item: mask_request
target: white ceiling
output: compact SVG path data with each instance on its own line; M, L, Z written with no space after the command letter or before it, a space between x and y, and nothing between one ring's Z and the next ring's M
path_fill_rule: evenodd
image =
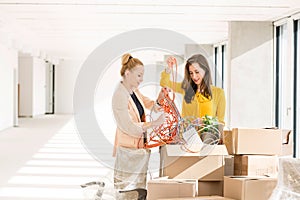
M99 0L22 0L16 1L4 0L0 0L0 42L5 43L24 52L30 53L36 55L45 55L57 58L62 58L85 57L94 49L103 42L115 35L131 30L143 28L160 28L172 30L185 35L197 42L208 44L223 41L227 39L228 25L228 21L273 21L300 11L300 0L208 0L204 1L188 0L183 1L175 0L167 0L153 1L147 0L117 1L113 0L109 1Z

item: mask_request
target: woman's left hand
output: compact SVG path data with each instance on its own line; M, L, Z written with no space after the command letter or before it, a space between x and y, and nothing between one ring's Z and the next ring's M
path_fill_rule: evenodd
M177 61L175 57L171 56L167 58L167 60L168 68L171 69L176 65L177 65Z

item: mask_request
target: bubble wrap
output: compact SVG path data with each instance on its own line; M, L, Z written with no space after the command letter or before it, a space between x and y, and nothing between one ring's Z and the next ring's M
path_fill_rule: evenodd
M269 200L299 200L300 198L300 159L294 158L279 158L279 163L278 180L276 188L274 189L272 194Z

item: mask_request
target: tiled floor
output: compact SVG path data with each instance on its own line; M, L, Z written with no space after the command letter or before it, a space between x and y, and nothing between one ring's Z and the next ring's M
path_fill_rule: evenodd
M10 128L0 132L0 200L65 200L69 199L76 200L94 199L90 196L94 194L94 188L82 189L79 185L92 181L104 181L106 185L104 193L104 199L115 199L110 195L113 195L113 172L112 168L98 161L85 149L77 132L74 120L71 115L48 115L34 118L23 118L19 119L19 127L14 128ZM157 159L158 154L154 152L150 167L159 165ZM152 169L152 176L156 176L159 174ZM106 156L110 159L110 149Z
M94 181L105 180L107 188L112 187L112 170L104 166L90 155L83 146L78 135L75 130L74 121L72 116L62 115L51 115L34 118L24 118L19 120L19 127L15 128L10 128L0 132L0 200L40 200L61 199L59 200L71 199L75 200L80 199L88 199L86 195L93 194L87 189L82 189L80 185L90 181Z

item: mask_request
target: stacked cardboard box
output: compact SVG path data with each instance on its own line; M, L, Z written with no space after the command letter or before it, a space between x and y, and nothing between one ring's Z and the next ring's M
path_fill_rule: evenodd
M147 200L156 200L162 198L171 198L184 197L184 198L197 196L198 185L198 181L197 180L181 179L155 179L148 181L147 188L148 192L147 196Z
M293 142L290 131L275 129L242 129L238 128L231 131L224 131L224 136L223 140L225 145L215 145L211 152L206 155L199 153L190 153L182 149L182 145L166 145L160 148L161 161L160 165L160 176L165 176L173 180L182 180L191 179L197 182L197 197L195 197L195 193L181 194L181 190L178 185L167 183L155 183L156 189L153 190L150 182L150 192L148 187L148 193L151 197L151 192L155 191L155 195L160 194L154 198L161 199L215 199L226 199L249 200L258 199L263 200L269 197L276 185L277 179L277 170L278 156L291 156L293 152ZM158 184L167 184L172 190L172 196L168 196L167 192Z
M278 169L278 156L291 156L293 147L290 131L275 129L247 129L235 128L230 131L224 131L224 136L223 140L229 152L232 156L230 161L234 163L232 171L234 176L229 176L224 178L224 196L231 198L245 200L260 199L262 200L267 199L276 185L276 181ZM272 178L266 178L268 177L274 177Z
M278 172L278 167L277 169L278 163L278 156L274 155L275 156L255 155L234 155L234 175L241 176L265 176L276 177Z
M200 196L202 197L198 197L184 198L172 198L158 199L161 200L235 200L231 198L228 198L220 196Z
M223 196L223 190L224 168L225 163L224 159L228 154L227 150L225 145L214 145L210 146L211 150L205 155L198 153L189 153L182 149L181 145L166 145L160 148L161 162L161 169L160 176L166 176L170 178L179 179L194 179L198 180L198 196L215 195Z
M277 179L276 178L254 177L245 176L245 177L234 176L232 177L224 177L224 195L225 197L232 198L238 200L268 200L271 194L277 183Z
M234 128L228 131L224 131L223 138L224 143L226 146L229 154L236 155L234 154L241 155L271 155L288 156L293 154L293 140L292 135L290 130L272 129L250 129L238 128Z

